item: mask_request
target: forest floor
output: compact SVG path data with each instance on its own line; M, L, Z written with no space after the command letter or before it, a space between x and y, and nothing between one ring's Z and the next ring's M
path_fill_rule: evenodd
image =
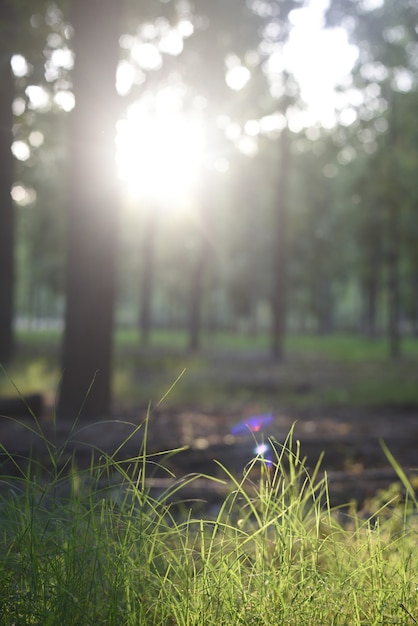
M238 478L242 477L246 466L256 454L257 444L275 441L278 450L293 427L294 450L300 441L301 456L307 456L307 466L312 469L323 451L321 468L328 473L332 502L339 505L355 498L362 506L381 489L387 489L397 478L382 448L382 440L413 481L418 473L418 407L414 403L362 402L355 381L367 378L375 385L379 375L374 364L340 364L297 360L284 367L257 356L236 359L226 355L206 362L204 368L191 368L183 395L177 393L149 409L144 401L118 403L112 418L98 423L86 423L82 418L73 431L73 424L53 420L53 408L48 399L38 420L44 435L58 449L65 447L62 463L74 452L79 467L88 466L93 450L111 455L117 450L117 459L131 458L140 453L146 429L146 449L149 454L185 447L175 454L155 457L155 464L149 466L150 481L158 491L177 478L196 472L225 479L226 474L219 464ZM16 473L16 463L31 456L43 464L48 461L44 439L37 434L33 418L24 417L11 421L3 416L0 420L0 441L7 454L2 454L2 474ZM188 497L200 497L211 502L223 496L224 491L209 481L200 481ZM154 392L157 375L154 365L147 370L143 363L136 371L138 381ZM408 373L411 368L406 362L405 368ZM147 428L143 425L148 415ZM160 382L167 385L168 378Z

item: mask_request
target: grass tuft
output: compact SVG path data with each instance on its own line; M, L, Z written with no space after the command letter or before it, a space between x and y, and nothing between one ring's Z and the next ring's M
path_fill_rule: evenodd
M398 473L406 497L380 502L367 519L354 511L348 517L329 505L327 477L320 477L319 465L309 472L291 430L285 442L270 441L272 458L254 457L239 480L221 466L230 488L216 514L197 516L182 502L182 487L201 476L189 476L156 496L148 481L149 462L158 463L158 457L147 454L145 422L142 448L136 458L118 460L120 448L110 455L94 451L89 469L79 470L74 454L62 463L62 450L45 441L50 454L49 466L42 468L31 459L17 475L1 475L0 504L0 624L128 625L180 626L229 624L250 626L331 624L335 625L412 624L418 614L416 540L418 528L416 494L401 468L386 449L387 456Z

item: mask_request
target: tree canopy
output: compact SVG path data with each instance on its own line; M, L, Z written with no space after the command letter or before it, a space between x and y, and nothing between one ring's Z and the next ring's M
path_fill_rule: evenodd
M1 326L0 359L5 362L13 354L13 325L51 318L64 326L61 410L75 413L96 375L86 412L96 416L109 412L111 402L112 334L115 325L137 326L140 318L144 335L157 326L188 327L190 348L198 349L201 328L234 328L239 332L271 332L271 353L283 357L287 330L300 329L327 333L339 329L361 332L370 338L386 332L391 356L401 354L403 334L418 332L417 186L414 179L417 163L417 7L411 2L331 0L325 16L325 27L348 39L356 51L354 67L337 88L334 123L307 122L304 94L288 44L294 30L310 15L305 3L294 0L122 2L53 2L2 2L0 17L2 56L0 148L4 165L0 181ZM323 68L317 66L311 80L321 88ZM298 65L315 51L302 49Z

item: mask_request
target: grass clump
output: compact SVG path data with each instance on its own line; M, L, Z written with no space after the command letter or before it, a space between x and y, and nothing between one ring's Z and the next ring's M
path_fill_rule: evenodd
M41 469L31 462L16 476L2 476L0 508L0 624L11 625L148 625L152 626L233 625L258 626L276 624L313 625L410 624L418 613L416 543L418 527L415 492L395 460L391 459L404 489L395 501L379 502L376 510L365 518L353 511L345 514L329 505L327 475L321 477L319 465L309 473L290 432L285 443L270 442L271 459L259 454L244 470L242 480L223 470L229 489L216 514L195 516L192 503L181 503L183 485L199 477L191 476L176 482L173 476L171 486L157 497L150 486L147 474L151 459L144 446L137 457L118 461L116 455L92 454L92 463L86 471L77 470L74 457L64 458L62 449L57 450L48 442L51 464Z

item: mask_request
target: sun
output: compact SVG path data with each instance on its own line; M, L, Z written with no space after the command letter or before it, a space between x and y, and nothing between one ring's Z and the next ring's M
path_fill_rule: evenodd
M126 115L117 125L117 165L119 177L127 194L133 198L145 198L166 207L172 208L189 199L195 190L202 167L205 144L202 121L187 115L176 107L160 107L152 109L145 103L138 101L128 109Z

